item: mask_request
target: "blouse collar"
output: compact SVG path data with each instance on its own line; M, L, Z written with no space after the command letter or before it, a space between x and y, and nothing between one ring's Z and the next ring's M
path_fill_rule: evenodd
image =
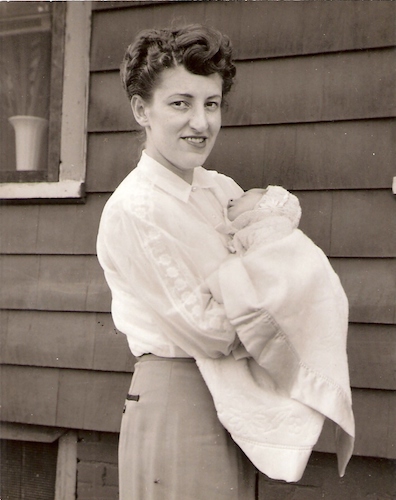
M195 187L206 188L214 187L215 183L213 177L210 172L200 166L194 169L192 184L189 184L177 175L152 158L143 150L138 166L139 170L147 175L153 183L171 195L185 202L188 201L191 191L193 191Z

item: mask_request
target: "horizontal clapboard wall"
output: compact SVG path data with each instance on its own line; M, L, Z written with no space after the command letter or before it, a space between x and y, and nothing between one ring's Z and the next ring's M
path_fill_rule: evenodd
M395 66L396 48L390 48L353 52L257 61L253 64L249 62L238 62L236 81L228 99L228 109L223 116L224 126L318 122L325 121L376 118L395 116L396 106L396 96L392 86L395 80L396 70ZM128 102L121 88L119 70L103 73L93 73L91 79L89 131L94 132L111 130L116 131L134 130L138 128L134 122ZM381 95L381 99L374 99L372 95Z
M307 2L282 4L278 2L214 2L204 3L198 7L192 2L170 2L137 8L135 4L123 3L124 8L108 10L105 4L95 4L96 10L93 20L91 71L102 71L117 68L125 49L137 33L143 28L160 27L180 23L202 23L210 25L227 34L231 39L235 48L235 57L240 60L249 60L357 50L396 45L395 20L395 10L391 2L368 2L364 4L357 2L316 2L312 5ZM135 8L129 9L132 4Z
M357 430L356 454L396 458L395 443L396 267L396 197L391 193L396 143L395 115L396 107L395 79L396 9L392 2L95 2L93 16L87 163L86 203L82 205L4 205L0 212L0 341L2 420L13 422L117 432L134 362L124 336L116 332L110 316L110 294L95 256L96 235L102 208L116 186L135 165L140 153L141 136L119 81L118 68L125 49L139 29L169 24L173 21L206 22L229 34L235 47L238 75L223 115L223 130L206 166L230 175L245 188L279 183L298 194L303 210L301 227L329 256L345 287L351 306L348 348ZM327 429L317 446L317 450L332 451L332 439Z
M0 293L0 308L7 309L94 312L110 312L110 295L101 269L95 256L24 255L26 256L0 256L0 267L3 285ZM348 296L350 304L350 322L396 324L396 259L359 259L335 258L330 260L339 276Z
M252 127L226 127L221 130L218 140L208 161L207 167L216 169L234 177L246 189L271 183L282 183L290 189L309 190L340 189L370 189L381 188L390 190L394 173L396 125L394 119L382 119L286 125L264 125ZM121 181L132 169L138 159L141 143L138 132L114 133L90 133L88 167L87 184L87 192L106 192L113 191ZM95 175L95 166L99 175Z
M4 404L3 419L7 421L62 427L113 432L119 431L122 408L130 382L130 374L112 372L112 373L81 370L4 365L0 367L2 399ZM357 428L355 454L360 455L380 456L386 458L396 458L393 444L395 439L396 426L389 426L389 422L394 422L396 417L396 393L388 391L362 390L357 389L352 392ZM333 439L329 432L325 432L317 446L318 450L333 451ZM370 434L364 431L370 425Z
M373 190L360 189L348 191L333 190L319 191L297 191L303 211L301 227L330 257L396 257L396 198L389 189ZM101 212L110 194L93 194L88 197L86 204L61 206L51 205L20 206L11 205L2 207L0 221L0 254L7 255L95 255L96 239Z
M0 320L2 325L0 341L1 351L1 363L11 365L25 365L43 367L122 372L132 372L134 359L129 352L126 337L115 330L110 314L104 313L49 311L28 311L2 310L0 314ZM396 325L352 324L350 328L348 339L348 350L350 363L351 383L354 388L364 388L396 390L395 374L396 358Z
M133 372L134 359L128 348L125 336L115 330L110 313L98 313L26 310L22 311L8 310L1 310L0 319L2 325L0 341L1 351L0 359L2 364L35 366L104 371Z

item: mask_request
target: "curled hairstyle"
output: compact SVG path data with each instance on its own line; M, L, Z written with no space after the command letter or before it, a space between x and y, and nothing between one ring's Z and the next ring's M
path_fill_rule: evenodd
M151 29L142 31L128 48L121 65L121 80L129 99L134 95L140 95L146 102L150 102L154 91L163 70L183 65L186 70L197 75L207 76L216 73L220 75L222 79L223 97L230 91L236 71L235 67L232 61L232 50L231 43L228 37L213 29L199 24L193 24L177 29Z

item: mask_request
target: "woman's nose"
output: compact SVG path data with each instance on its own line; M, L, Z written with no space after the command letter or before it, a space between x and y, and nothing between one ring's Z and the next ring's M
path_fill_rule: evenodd
M205 109L200 107L197 107L193 109L190 119L190 124L191 128L192 128L198 132L202 132L206 130L208 127L208 118Z

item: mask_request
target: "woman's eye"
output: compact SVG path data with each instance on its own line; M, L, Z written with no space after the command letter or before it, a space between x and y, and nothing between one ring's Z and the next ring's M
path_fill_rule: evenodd
M215 101L211 101L207 103L206 106L208 108L211 110L216 110L220 107L220 103Z
M184 101L175 101L171 103L172 106L178 109L186 109L188 107L188 103Z

